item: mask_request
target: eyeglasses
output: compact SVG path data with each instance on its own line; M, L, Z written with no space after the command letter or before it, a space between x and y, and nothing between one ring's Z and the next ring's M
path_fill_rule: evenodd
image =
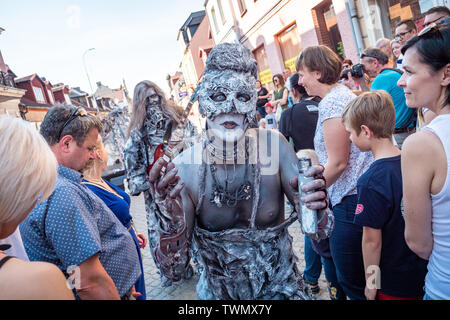
M405 32L400 33L396 35L395 36L395 40L399 40L400 38L404 38L406 34L411 32L413 30L411 29Z
M423 24L424 29L425 28L429 26L434 23L436 23L441 19L445 17L445 16L446 15L442 16L434 20L427 23L428 24Z
M65 122L61 128L59 132L58 138L58 142L61 138L61 135L65 127L73 120L77 117L80 116L87 116L88 114L86 110L82 107L79 107L75 109L70 116Z

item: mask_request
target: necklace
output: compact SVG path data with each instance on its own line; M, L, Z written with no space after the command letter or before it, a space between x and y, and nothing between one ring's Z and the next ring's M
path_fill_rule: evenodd
M228 173L227 165L225 163L225 186L221 186L218 181L216 176L217 168L215 161L214 161L209 165L211 174L213 180L212 191L210 198L210 203L214 204L219 208L226 204L229 207L235 207L240 200L248 200L251 198L252 190L252 185L249 180L248 173L249 166L254 167L247 162L248 157L246 157L244 179L244 183L239 186L233 190L229 190L229 184L235 181L237 177L236 172L236 165L237 164L233 163L233 172L234 172L232 180L229 180Z
M84 183L86 184L90 184L98 187L110 193L111 193L120 198L123 199L117 192L106 183L103 179L99 179L91 178L87 179L85 176L85 180L88 181Z

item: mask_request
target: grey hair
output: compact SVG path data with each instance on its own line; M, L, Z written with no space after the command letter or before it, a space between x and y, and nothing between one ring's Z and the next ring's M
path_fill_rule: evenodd
M390 46L390 44L391 40L387 38L381 38L377 40L375 46L376 48L380 48L388 46Z
M61 138L67 135L71 135L80 147L84 142L91 129L97 129L100 133L102 130L102 125L99 119L94 116L89 114L85 116L77 116L65 126L60 135L59 134L62 127L72 114L77 108L76 106L57 103L49 110L45 116L40 128L40 132L50 146L52 146L59 142Z
M206 61L206 66L203 75L215 70L219 71L232 70L242 73L250 73L253 77L257 78L257 63L249 49L240 44L232 43L221 43L214 47L211 51Z

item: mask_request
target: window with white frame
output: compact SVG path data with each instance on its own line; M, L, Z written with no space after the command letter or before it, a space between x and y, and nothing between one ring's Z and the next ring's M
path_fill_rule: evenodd
M222 25L225 25L226 21L221 0L217 0L217 3L219 11L221 17Z
M47 89L48 94L51 104L54 104L55 103L53 97L51 90Z
M67 104L72 104L70 98L67 94L64 94L64 97Z
M34 87L33 85L33 91L37 102L42 103L46 103L46 101L44 97L42 89L38 87Z
M216 34L219 33L219 29L217 21L216 14L214 7L211 10L211 14L213 21L214 26L215 28Z

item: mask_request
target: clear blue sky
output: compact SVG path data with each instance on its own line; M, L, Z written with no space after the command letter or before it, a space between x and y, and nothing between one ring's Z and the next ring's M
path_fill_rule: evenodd
M154 81L168 93L168 87L165 78L168 73L172 74L179 69L182 53L177 41L178 31L191 12L203 10L204 0L133 0L123 1L89 0L55 1L46 0L36 1L27 0L23 1L2 1L0 8L0 26L6 30L0 35L0 49L5 61L19 78L35 73L48 79L53 84L62 82L72 87L78 87L90 93L90 89L82 59L83 53L90 48L96 48L86 54L86 63L94 91L98 80L112 88L119 87L124 77L131 95L137 82L145 79Z

